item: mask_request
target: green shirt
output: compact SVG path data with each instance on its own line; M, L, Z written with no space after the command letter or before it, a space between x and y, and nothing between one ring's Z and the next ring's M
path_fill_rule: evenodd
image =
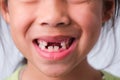
M104 71L100 71L103 73L104 77L104 79L102 80L120 80L120 78L117 77L112 75L113 74L108 73ZM19 80L19 74L22 68L18 68L11 76L4 80Z
M21 67L17 69L11 76L4 80L19 80L19 74L22 68Z
M102 71L102 72L104 75L104 79L102 80L120 80L120 78L117 77L112 75L113 74L107 73L109 72Z

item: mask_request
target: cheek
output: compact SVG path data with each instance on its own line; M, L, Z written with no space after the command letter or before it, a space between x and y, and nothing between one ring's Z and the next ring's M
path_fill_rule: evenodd
M102 24L101 26L102 22L102 11L100 9L95 11L93 11L93 9L86 7L88 8L82 8L84 9L80 8L82 9L76 8L71 9L70 13L69 11L71 17L74 23L75 22L78 26L78 28L80 28L82 32L83 33L87 35L88 36L92 34L93 36L96 32L98 34L100 32L101 28Z
M28 27L29 26L30 26L32 21L30 15L27 15L27 13L21 13L23 14L19 13L13 13L15 14L11 15L11 22L10 22L13 27L11 28L17 30L21 33L26 31Z
M33 9L29 8L29 9L25 7L24 8L19 5L16 7L14 3L14 5L10 4L9 5L9 10L10 24L9 23L10 27L11 33L14 41L17 47L24 55L24 52L26 56L28 52L29 54L31 50L28 49L31 49L30 45L31 47L30 39L29 41L27 37L26 37L28 33L28 30L32 24L35 18L34 12Z
M96 12L93 12L93 11L89 9L85 9L78 11L78 8L77 10L73 9L74 10L70 12L71 18L75 21L73 22L77 23L79 30L80 28L82 32L80 33L82 33L81 36L79 43L78 49L79 48L78 50L81 50L78 52L84 53L88 53L94 45L96 42L99 36L101 30L102 18L101 12L100 10L98 14L97 10Z
M9 12L10 20L10 24L12 27L11 28L13 31L18 33L18 32L22 34L24 34L27 30L31 24L34 19L35 15L34 17L34 13L33 9L29 8L28 8L24 6L19 5L19 4L18 4L13 3L9 4ZM17 7L15 6L18 5Z
M13 38L15 43L16 43L17 47L20 48L24 46L27 46L25 45L29 42L25 42L27 41L26 38L27 32L29 28L32 24L31 24L33 20L33 15L32 17L29 13L28 15L29 12L27 12L21 13L24 11L20 10L22 11L11 12L10 15L10 20L11 18L10 23L10 28L12 35ZM23 44L20 44L21 43Z
M29 53L25 51L29 49L28 45L29 46L30 46L29 41L26 40L26 33L28 32L26 32L30 25L31 25L31 20L32 22L30 15L25 15L28 13L22 13L22 14L19 12L15 12L13 13L15 14L11 14L14 12L11 13L10 14L11 19L10 17L11 21L10 19L10 30L14 41L18 49L24 54L25 53Z

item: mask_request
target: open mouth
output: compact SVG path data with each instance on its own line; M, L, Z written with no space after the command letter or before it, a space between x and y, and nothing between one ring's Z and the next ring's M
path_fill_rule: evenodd
M48 40L40 39L35 39L34 42L39 48L41 50L47 52L51 52L55 53L63 51L69 49L71 45L72 45L75 40L76 39L72 37L71 38L57 39L59 38L55 39L50 40L52 39Z
M33 40L33 45L34 43L35 48L40 56L45 59L50 60L60 60L65 58L71 54L75 50L77 43L77 39L74 37L59 36L55 37L41 37Z

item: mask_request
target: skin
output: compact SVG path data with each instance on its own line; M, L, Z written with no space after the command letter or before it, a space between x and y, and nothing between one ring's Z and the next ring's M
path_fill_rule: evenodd
M88 63L86 57L90 50L92 49L96 42L99 36L101 29L102 24L109 19L112 12L112 8L107 11L104 9L102 0L82 0L84 1L78 0L27 0L8 0L8 5L6 6L2 1L2 14L7 23L10 25L10 28L13 39L15 43L18 48L27 59L28 62L24 71L22 75L22 80L40 80L38 79L45 80L101 80L101 76L100 72L92 68ZM70 55L62 59L58 59L58 60L54 59L48 60L38 55L38 51L36 50L34 45L33 42L36 38L46 37L47 39L48 35L50 37L54 37L59 36L57 37L66 36L73 36L76 38L76 42L75 48ZM113 4L110 6L113 6L114 0L110 0ZM107 13L107 15L105 14L103 13Z

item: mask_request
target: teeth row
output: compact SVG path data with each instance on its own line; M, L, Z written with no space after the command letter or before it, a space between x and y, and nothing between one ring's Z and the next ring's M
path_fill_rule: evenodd
M58 46L48 46L48 48L46 48L46 47L48 43L44 41L40 41L38 42L39 44L39 48L43 49L41 50L46 50L46 49L50 52L56 52L60 50L61 49L66 49L66 45L67 46L65 41L60 43L61 47L61 48Z

